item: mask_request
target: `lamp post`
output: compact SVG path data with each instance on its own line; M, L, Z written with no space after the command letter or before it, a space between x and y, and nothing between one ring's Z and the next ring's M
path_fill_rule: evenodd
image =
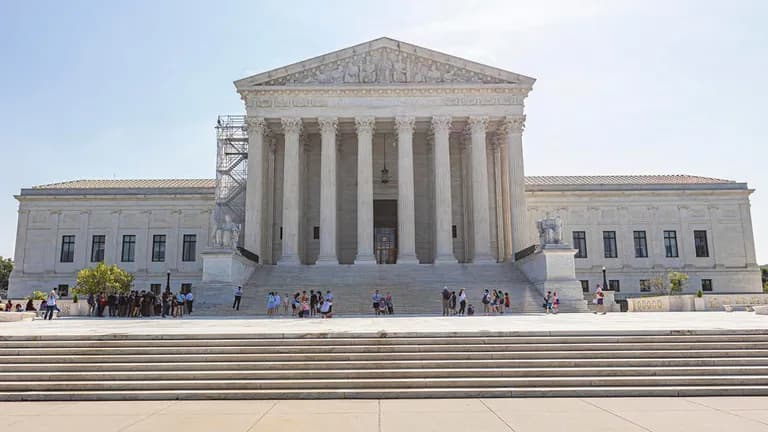
M609 290L609 289L606 276L606 267L604 266L602 267L603 283L603 290Z
M170 280L171 272L169 271L167 271L166 286L166 291L170 292Z

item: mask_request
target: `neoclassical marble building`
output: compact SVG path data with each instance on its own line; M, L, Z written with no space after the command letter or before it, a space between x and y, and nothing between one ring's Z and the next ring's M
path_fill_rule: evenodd
M332 287L349 296L375 287L396 290L404 298L448 285L530 290L530 283L513 262L539 241L534 222L545 217L561 217L565 241L575 249L573 272L585 289L603 281L603 268L610 285L625 296L648 292L648 280L673 268L691 274L690 288L726 292L761 291L749 209L750 190L745 183L685 175L651 176L525 177L523 165L524 102L535 79L387 38L382 38L236 81L235 85L247 110L239 125L242 147L229 153L220 147L219 170L231 169L228 161L245 164L248 173L227 183L208 180L78 181L21 189L15 269L10 288L13 297L58 284L73 286L76 271L102 258L136 272L138 285L164 284L169 270L176 285L187 283L204 296L224 287L204 275L206 255L213 263L213 233L227 214L237 224L242 255L248 256L243 282L255 292L312 287Z

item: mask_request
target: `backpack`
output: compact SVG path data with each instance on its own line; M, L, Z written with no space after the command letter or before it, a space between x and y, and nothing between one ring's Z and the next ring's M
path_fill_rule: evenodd
M490 303L490 295L486 293L483 297L482 299L482 303L487 305L488 304Z
M445 300L449 300L451 296L451 293L447 290L443 290L442 295L443 299Z
M474 315L474 307L471 305L469 305L467 309L467 315L472 316L470 315Z

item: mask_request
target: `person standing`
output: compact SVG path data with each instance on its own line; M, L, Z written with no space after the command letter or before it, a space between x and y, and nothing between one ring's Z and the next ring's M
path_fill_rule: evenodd
M185 300L187 308L187 314L190 316L193 310L193 303L194 297L191 291L191 290L187 292L185 296Z
M387 313L391 315L394 313L393 298L391 294L391 292L387 292L387 293L384 299L387 307Z
M553 314L557 314L559 311L559 299L556 292L553 292L552 303L552 310Z
M331 317L334 298L333 294L332 294L331 290L327 290L326 296L325 297L325 301L330 303L329 304L329 308L328 317Z
M488 289L485 289L482 299L483 309L484 314L487 315L490 311L490 307L491 297Z
M162 318L166 318L170 311L170 292L166 290L162 293L161 300L161 304L162 310L161 314Z
M56 303L58 296L55 287L49 294L47 298L46 311L44 318L44 320L52 320L53 315L56 308Z
M314 290L310 290L310 296L309 300L310 304L310 316L315 316L317 311L317 299L316 294Z
M458 296L459 310L458 314L460 315L464 315L466 307L466 294L464 289L462 288L460 291Z
M448 316L449 314L449 304L451 296L451 292L447 289L447 286L444 286L441 296L442 304L442 315L444 316Z
M601 314L605 315L606 313L605 309L604 300L605 295L600 285L598 283L595 295L595 302L597 306L596 309L595 314Z
M449 308L451 316L456 314L457 298L455 291L451 291L451 296L449 300Z
M237 287L234 292L234 300L232 308L238 311L240 306L243 293L243 290L241 286L237 286Z
M87 303L89 306L88 316L95 316L96 308L96 304L95 297L93 293L89 293L87 300Z
M379 292L379 290L375 290L374 294L372 296L372 307L375 315L379 315L380 313L379 308L382 297Z

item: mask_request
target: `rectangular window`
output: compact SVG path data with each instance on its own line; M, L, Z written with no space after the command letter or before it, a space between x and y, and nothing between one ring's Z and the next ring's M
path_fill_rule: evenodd
M617 258L618 254L617 255L616 231L603 231L604 249L604 258Z
M694 236L696 257L709 257L707 234L705 230L694 230Z
M57 292L60 297L65 297L69 296L69 288L68 284L60 284L59 283Z
M576 255L575 253L575 258L587 258L587 252L586 235L585 231L573 231L572 235L573 241L573 246L577 251Z
M580 280L581 286L583 293L590 293L589 282L588 280Z
M182 261L187 262L191 262L196 261L196 234L185 234L183 237Z
M620 292L620 281L618 280L609 280L609 290L616 292Z
M650 280L640 280L640 292L651 292L651 289Z
M166 235L153 235L152 256L152 262L165 262L166 246Z
M701 288L703 292L709 292L713 291L712 280L710 279L702 279L701 282Z
M676 235L676 231L672 230L664 231L664 237L665 253L666 257L678 257L678 248Z
M105 235L93 235L92 239L91 262L100 262L104 261L105 249Z
M150 290L153 294L158 295L162 294L161 293L161 284L155 283L154 283L150 285Z
M634 231L634 244L635 254L636 258L647 258L648 256L647 246L646 231Z
M181 286L181 292L186 293L192 292L191 291L192 284L188 283L182 283Z
M75 239L75 235L63 235L62 238L61 251L60 258L60 262L66 263L70 263L74 261Z
M452 225L452 238L457 238L457 227L456 225Z
M313 229L313 239L318 240L320 237L320 227L318 226L314 226Z
M135 253L136 235L123 235L121 262L135 262Z

